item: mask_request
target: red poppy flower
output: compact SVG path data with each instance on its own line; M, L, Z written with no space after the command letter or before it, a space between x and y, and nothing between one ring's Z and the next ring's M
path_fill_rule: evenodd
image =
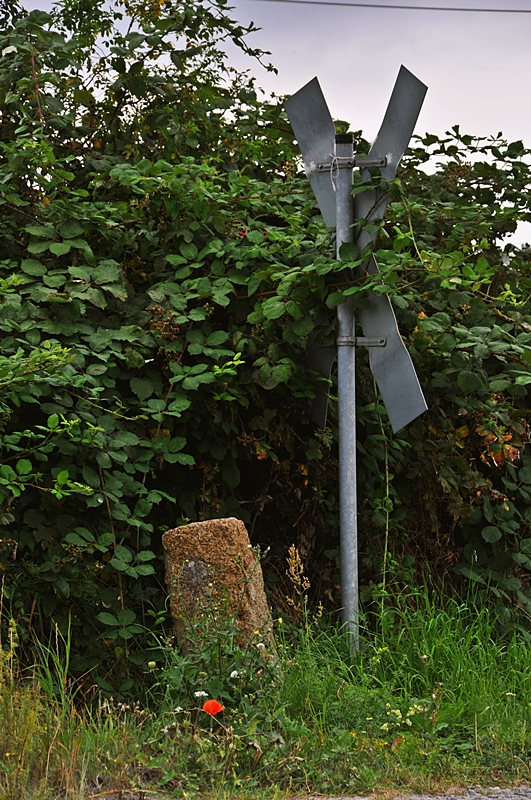
M214 699L206 700L203 705L203 709L206 713L211 715L215 715L222 711L223 711L223 707L218 701Z

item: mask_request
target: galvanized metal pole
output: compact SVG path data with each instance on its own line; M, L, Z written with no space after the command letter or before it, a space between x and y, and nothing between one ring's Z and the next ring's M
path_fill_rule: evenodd
M342 604L342 622L348 638L351 653L359 649L358 553L357 528L356 451L356 398L354 309L353 302L349 299L337 307L338 398L340 538ZM336 190L336 244L338 261L341 244L354 241L352 184L353 168L353 134L337 134L332 176Z

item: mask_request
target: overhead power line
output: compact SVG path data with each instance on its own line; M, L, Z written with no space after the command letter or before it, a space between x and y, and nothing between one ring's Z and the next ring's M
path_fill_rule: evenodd
M344 0L254 0L258 2L273 2L308 5L335 6L363 8L409 10L415 10L447 12L484 13L492 13L531 14L531 9L482 8L457 7L421 6L377 3L351 2Z

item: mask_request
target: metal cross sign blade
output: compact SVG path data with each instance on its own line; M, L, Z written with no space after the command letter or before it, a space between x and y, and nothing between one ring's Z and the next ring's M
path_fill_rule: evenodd
M304 163L305 171L313 190L325 222L330 227L335 226L336 214L336 202L329 172L317 172L317 164L329 161L333 156L335 144L335 127L318 80L314 78L286 101L284 105L300 148Z
M370 295L370 309L358 309L358 317L366 337L385 336L387 340L385 348L369 348L370 364L395 433L428 409L410 356L401 338L392 306L388 296ZM395 179L398 165L409 143L426 93L427 87L402 65L400 70L379 132L370 150L369 157L385 156L387 163L381 170L382 176L388 180ZM390 194L367 191L357 195L354 202L354 218L376 219L383 217ZM374 240L375 235L363 230L359 233L357 243L360 254L368 243ZM378 272L376 260L372 258L364 269L373 274Z
M306 357L308 368L330 379L332 367L337 354L337 346L322 346L317 340L318 330L320 326L328 320L328 315L324 312L319 312L316 317L314 330L309 334L306 347ZM315 397L311 406L311 414L313 421L323 430L326 426L328 403L328 384L318 384L315 389Z
M395 433L411 422L428 408L409 353L400 335L392 306L388 296L370 294L370 308L357 311L365 336L369 339L386 338L385 347L369 347L370 367L379 389L393 429ZM336 346L321 346L317 340L317 330L308 336L306 355L308 367L329 379L337 351ZM312 403L311 414L313 420L321 429L326 427L328 404L328 388L324 383L315 387L315 398ZM326 315L319 314L316 319L317 329Z
M369 151L369 158L378 157L386 157L386 166L381 168L382 177L389 181L396 177L397 167L407 148L415 126L427 89L425 85L403 66L401 66L380 130ZM354 216L358 219L383 219L389 197L389 192L378 193L370 190L356 195L354 202ZM376 236L363 230L359 234L356 243L360 253ZM371 264L368 268L371 272L375 264ZM361 178L367 177L362 170Z
M393 308L388 296L371 294L369 298L370 308L358 309L357 314L366 337L386 337L386 347L369 347L370 367L379 389L393 429L395 433L411 422L428 408L412 361L399 332Z

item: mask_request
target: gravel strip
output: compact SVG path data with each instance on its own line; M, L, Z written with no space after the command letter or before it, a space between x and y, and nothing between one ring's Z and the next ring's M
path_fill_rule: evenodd
M531 800L531 786L521 786L506 788L502 788L495 786L486 788L468 787L465 789L460 789L450 794L413 794L411 795L399 794L394 795L394 800L456 800L456 798L466 798L472 800L479 800L486 797L495 800ZM347 796L325 797L319 795L305 798L296 798L296 800L369 800L368 796Z

